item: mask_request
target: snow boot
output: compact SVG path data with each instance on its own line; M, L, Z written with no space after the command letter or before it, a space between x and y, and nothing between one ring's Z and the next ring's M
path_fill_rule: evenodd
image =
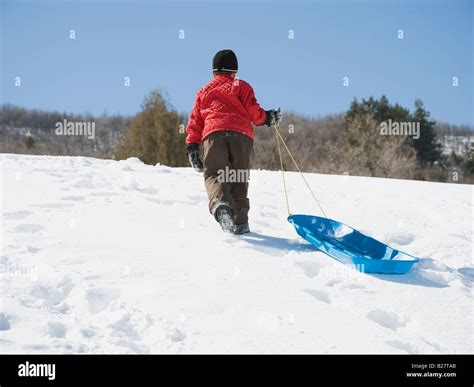
M245 234L250 232L249 225L248 223L242 223L244 224L235 225L232 230L233 233L237 235Z
M215 211L215 217L218 222L221 226L224 232L232 232L235 226L234 221L234 217L232 207L225 203L221 203L223 204L218 205Z

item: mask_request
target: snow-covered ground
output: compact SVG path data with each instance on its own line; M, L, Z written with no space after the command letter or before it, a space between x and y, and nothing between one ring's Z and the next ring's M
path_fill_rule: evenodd
M2 193L1 247L0 352L81 353L188 353L229 352L274 353L473 353L473 306L472 301L473 259L473 186L343 176L307 175L329 215L422 259L408 275L363 275L319 252L299 237L287 221L280 172L254 171L251 189L251 235L240 237L224 234L208 213L202 177L190 169L145 165L135 159L118 162L76 157L1 155ZM311 198L297 174L287 174L293 213L318 214Z

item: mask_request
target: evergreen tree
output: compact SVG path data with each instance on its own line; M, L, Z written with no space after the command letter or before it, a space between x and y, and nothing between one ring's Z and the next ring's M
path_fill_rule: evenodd
M178 113L172 109L159 91L152 91L145 99L142 105L142 110L136 117L133 122L131 129L125 136L115 151L115 159L125 159L129 157L137 157L146 164L154 164L158 163L170 166L187 166L187 160L184 143L184 134L179 131L180 124L182 120Z
M355 98L351 103L350 108L346 114L346 118L349 123L361 115L370 114L378 123L384 122L389 120L401 122L409 120L410 114L409 110L404 108L398 104L391 105L385 95L381 95L383 96L378 100L371 97L368 100L364 99L360 102Z
M412 139L411 141L417 155L417 158L421 165L432 164L440 159L441 155L441 147L437 141L436 135L434 131L435 121L430 121L429 118L430 114L425 109L423 103L419 98L415 102L415 111L411 118L411 120L419 123L420 127L420 137L417 139Z
M417 139L407 137L408 144L415 150L418 162L423 166L428 164L432 165L436 161L440 160L441 156L441 148L437 141L436 135L434 130L435 122L429 120L429 112L426 111L421 100L417 99L415 102L415 110L413 114L407 109L398 104L391 105L384 94L379 100L373 98L363 99L360 103L356 98L352 101L350 108L346 114L346 121L348 125L363 116L369 115L379 123L390 121L395 122L419 122L420 128L420 137Z

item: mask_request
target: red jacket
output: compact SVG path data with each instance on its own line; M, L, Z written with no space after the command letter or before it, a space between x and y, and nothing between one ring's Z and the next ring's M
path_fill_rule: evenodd
M207 136L214 132L221 131L230 130L239 132L249 137L253 140L254 136L253 124L260 125L264 123L266 116L265 110L260 107L256 100L252 87L245 81L236 79L226 75L218 75L198 92L196 96L194 106L190 116L186 130L187 133L186 144L195 143L200 144Z

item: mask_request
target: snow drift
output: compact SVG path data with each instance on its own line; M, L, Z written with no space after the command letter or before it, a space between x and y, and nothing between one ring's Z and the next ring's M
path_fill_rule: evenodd
M89 158L1 155L1 246L0 353L80 353L244 353L472 353L472 252L473 186L344 176L307 174L329 215L399 249L422 258L406 276L361 274L326 256L298 236L287 220L279 172L252 171L250 223L253 233L242 237L224 234L207 212L207 201L201 176L190 169L145 165L136 159L116 162ZM318 215L297 174L288 173L289 195L296 212Z

